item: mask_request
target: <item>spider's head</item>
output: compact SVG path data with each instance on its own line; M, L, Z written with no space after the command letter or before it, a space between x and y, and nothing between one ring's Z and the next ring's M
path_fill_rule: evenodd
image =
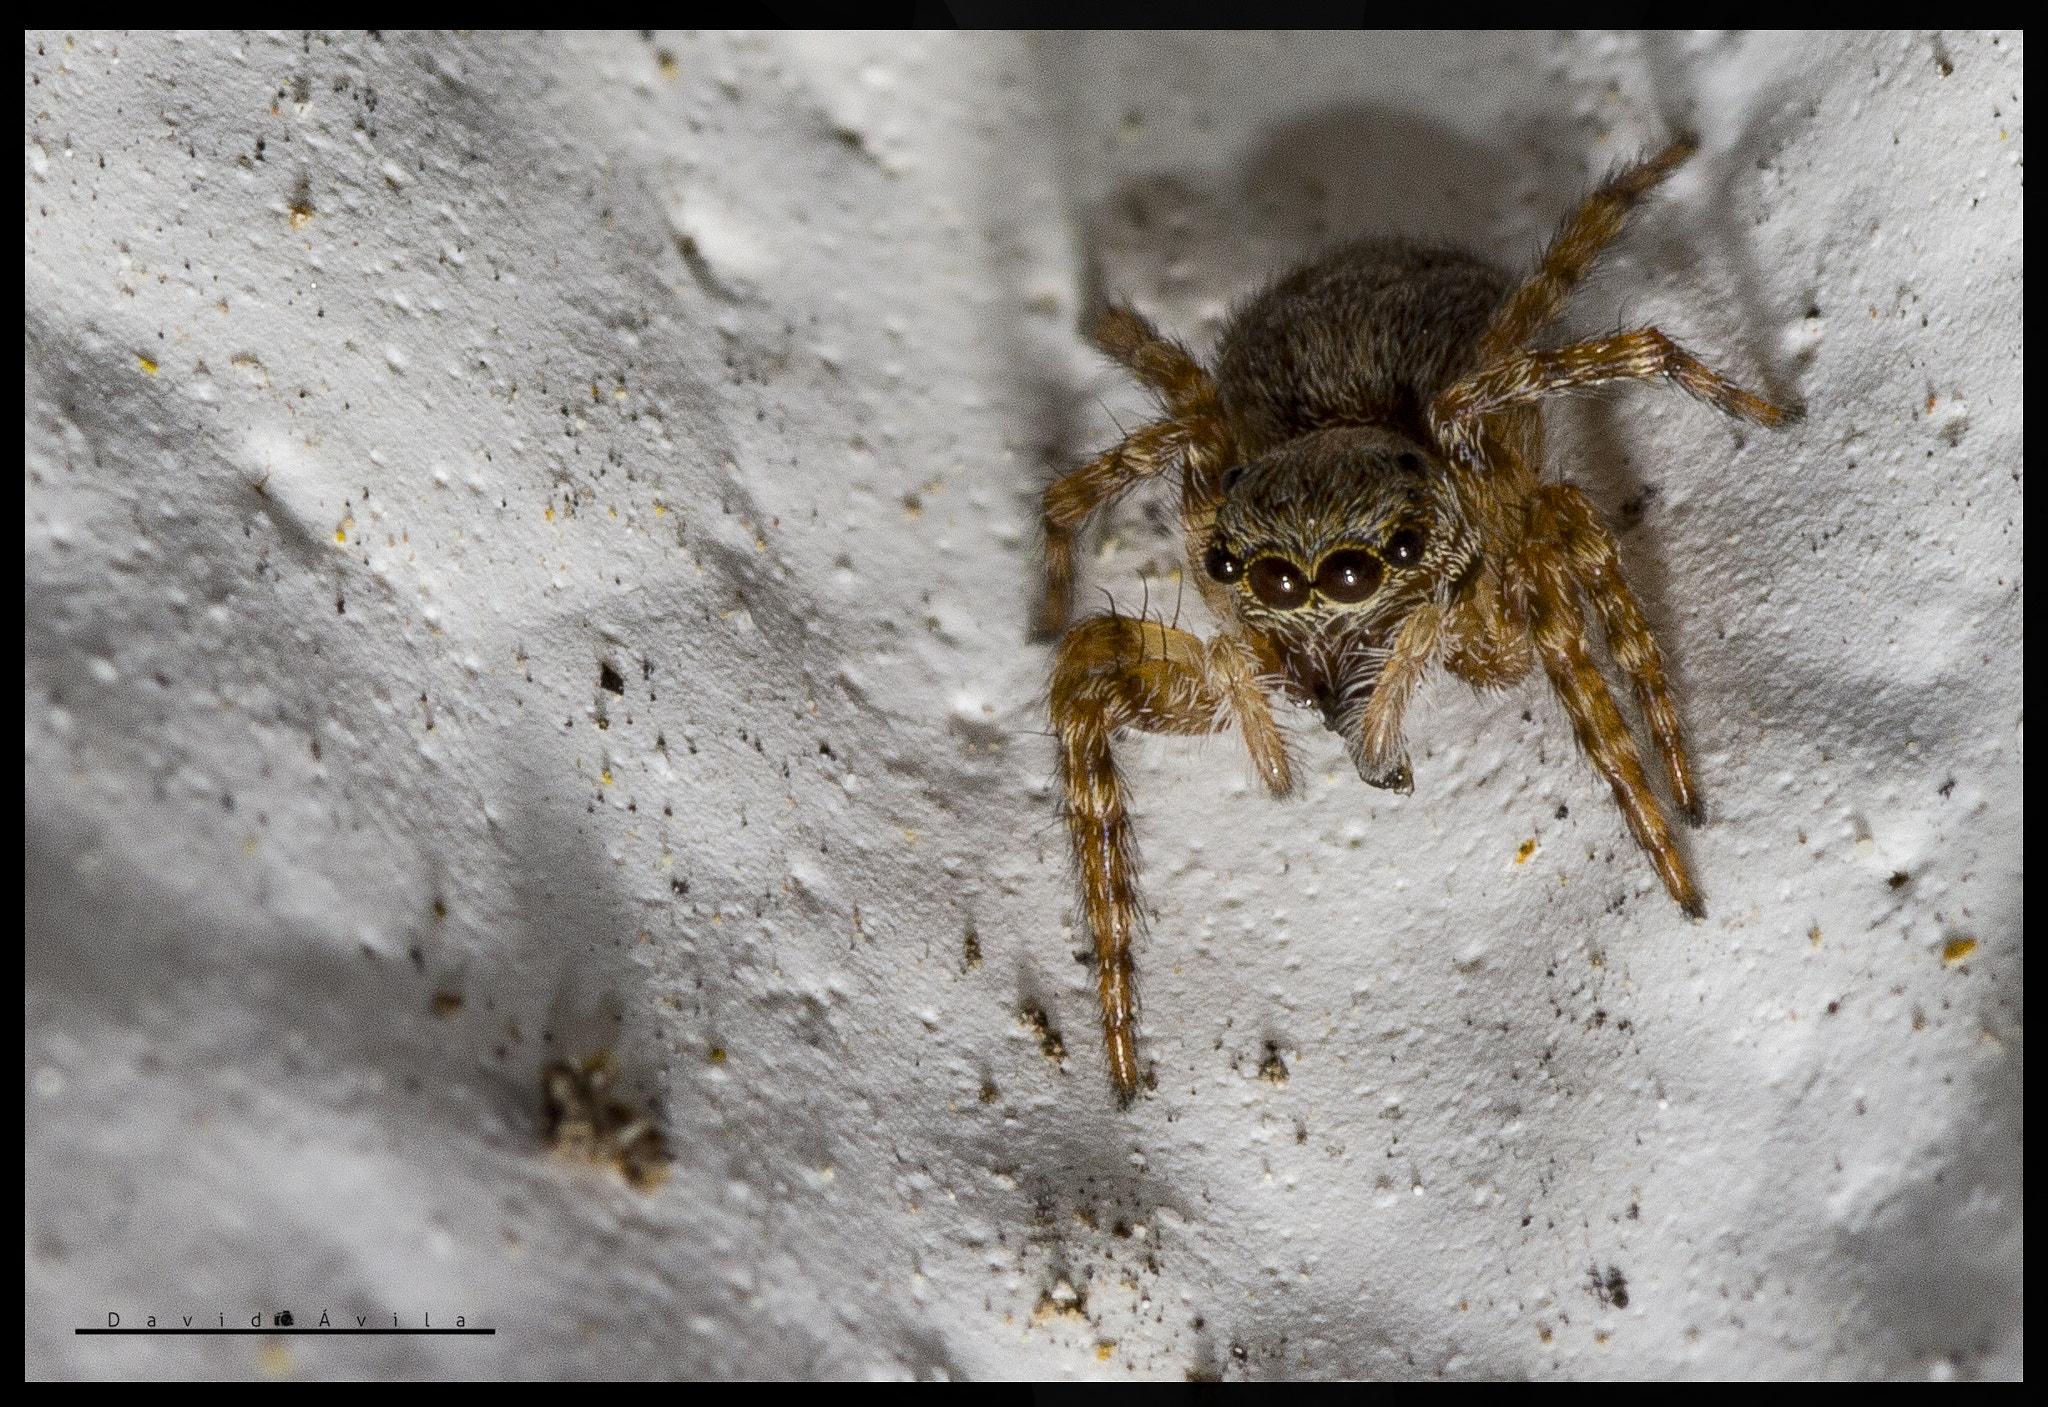
M1254 462L1227 470L1213 535L1202 564L1209 577L1234 589L1239 615L1251 629L1289 641L1338 635L1387 643L1407 615L1467 571L1477 552L1441 462L1415 442L1381 428L1339 427L1300 437Z
M1356 745L1367 704L1398 631L1411 613L1429 600L1445 600L1478 563L1478 544L1442 461L1408 438L1380 428L1339 427L1300 437L1258 460L1226 472L1213 535L1201 564L1208 575L1234 592L1239 619L1277 646L1297 697L1320 708L1328 727ZM1361 762L1361 772L1380 785L1399 785Z

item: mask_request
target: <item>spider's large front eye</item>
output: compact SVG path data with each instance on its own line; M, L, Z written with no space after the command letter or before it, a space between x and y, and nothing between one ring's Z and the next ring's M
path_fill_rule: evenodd
M1415 527L1405 527L1395 532L1388 538L1385 548L1385 554L1388 560L1398 567L1412 567L1422 559L1426 541L1424 531Z
M1365 600L1377 590L1382 576L1381 563L1369 552L1362 549L1345 549L1330 554L1320 564L1315 580L1315 587L1324 597L1341 604L1352 604Z
M1208 549L1204 559L1204 569L1211 578L1219 582L1228 584L1236 581L1242 574L1243 564L1218 543Z
M1278 557L1262 557L1250 565L1248 579L1251 590L1260 602L1275 609L1294 609L1304 603L1309 594L1310 582L1307 573L1294 562Z

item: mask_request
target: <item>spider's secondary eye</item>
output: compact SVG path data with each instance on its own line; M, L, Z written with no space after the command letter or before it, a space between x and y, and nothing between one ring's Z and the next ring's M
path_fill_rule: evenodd
M1249 585L1254 595L1265 605L1278 609L1292 609L1301 605L1309 595L1310 583L1306 572L1292 561L1276 557L1263 557L1251 564L1248 573Z
M1398 530L1390 536L1385 547L1385 554L1388 560L1398 567L1412 567L1422 559L1425 543L1425 535L1420 529L1409 527Z
M1226 494L1232 491L1241 480L1247 472L1248 466L1238 465L1225 471L1221 479L1221 489Z
M1404 452L1398 456L1397 465L1404 472L1412 475L1421 473L1424 467L1420 457L1412 452Z
M1372 554L1362 549L1346 549L1331 554L1322 561L1315 579L1315 587L1320 593L1334 602L1349 604L1360 602L1371 596L1378 587L1382 576L1382 565Z
M1204 559L1204 568L1210 577L1219 582L1226 583L1234 582L1242 575L1243 563L1227 552L1219 543L1209 548Z

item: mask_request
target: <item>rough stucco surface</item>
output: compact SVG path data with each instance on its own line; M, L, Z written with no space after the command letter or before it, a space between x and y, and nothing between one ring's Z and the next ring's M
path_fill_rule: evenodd
M86 37L25 39L25 1372L43 1375L2018 1375L2023 1371L2022 548L2023 44L2010 38L748 37ZM1042 729L1048 647L1028 642L1038 487L1148 410L1076 330L1092 299L1126 295L1201 348L1256 279L1355 231L1451 236L1517 265L1604 170L1689 126L1703 151L1646 209L1573 315L1580 331L1653 321L1732 373L1811 408L1788 432L1747 431L1664 387L1623 388L1553 410L1554 469L1603 505L1675 669L1710 818L1684 840L1711 914L1692 925L1663 897L1541 683L1486 697L1440 679L1412 714L1413 797L1364 789L1332 736L1298 719L1303 794L1267 801L1232 738L1128 742L1153 923L1138 960L1154 1092L1124 1113L1109 1099ZM606 1047L664 1124L676 1169L653 1196L542 1148L540 1069ZM1201 620L1158 497L1137 496L1094 540L1085 591ZM107 1315L247 1319L278 1311L496 1325L496 1338L75 1338ZM1036 1006L1065 1043L1060 1061L1021 1014Z

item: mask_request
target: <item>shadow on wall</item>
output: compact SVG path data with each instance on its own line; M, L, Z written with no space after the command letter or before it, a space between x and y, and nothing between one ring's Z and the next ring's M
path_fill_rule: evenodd
M106 848L108 838L80 834L95 823L30 796L25 823L24 970L26 992L53 1028L175 1028L184 1033L160 1055L197 1094L232 1069L254 1082L292 1088L315 1104L337 1102L399 1130L415 1127L423 1105L454 1142L474 1141L526 1156L538 1148L539 1070L550 1060L612 1046L628 1047L628 1069L641 1068L646 1033L622 1030L623 994L641 983L616 936L631 929L610 879L584 842L549 821L546 807L523 808L503 842L513 886L514 933L497 932L501 922L435 890L412 918L373 942L346 933L341 922L312 928L300 917L249 911L204 886L186 895ZM386 897L423 889L416 876L393 876ZM288 1049L274 1048L279 1032L294 1033ZM654 1091L633 1088L636 1103Z
M1929 1364L1945 1361L1961 1369L2022 1341L2024 1305L2010 1290L2023 1281L2024 1121L2023 1063L2015 1058L1981 1064L1974 1074L1970 1105L1992 1115L1952 1129L1958 1146L1899 1156L1912 1165L1903 1188L1850 1216L1836 1229L1827 1263L1837 1269L1848 1321L1864 1326L1857 1335L1840 1334L1843 1353L1857 1343L1882 1343L1888 1348L1886 1371L1901 1378L1925 1375Z

